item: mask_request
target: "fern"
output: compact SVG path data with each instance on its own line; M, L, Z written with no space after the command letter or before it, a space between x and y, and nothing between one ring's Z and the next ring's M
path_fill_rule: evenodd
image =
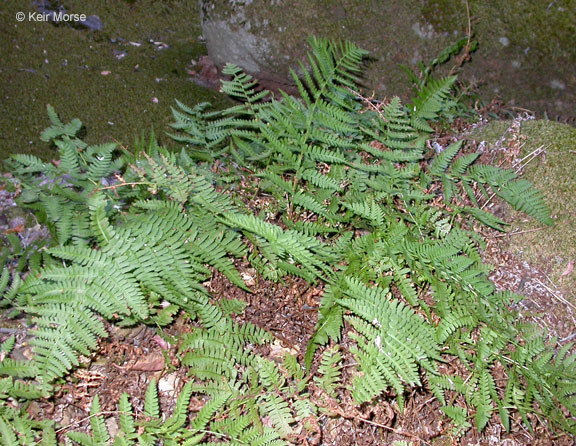
M47 421L38 422L30 417L23 408L14 403L19 401L36 399L48 396L49 386L41 387L34 383L8 377L0 378L0 437L4 444L17 445L40 444L49 445L56 444L56 439L54 431L54 423ZM8 374L23 378L36 376L36 371L33 366L25 361L17 361L6 356L10 354L15 344L15 338L12 336L5 340L0 346L2 354L0 362L0 375Z
M315 376L314 380L319 387L326 392L328 396L333 398L336 397L336 389L341 385L340 381L341 377L341 368L340 361L342 360L342 356L338 350L338 345L325 350L322 355L321 362L317 372L319 376Z
M145 412L149 419L141 424L137 431L134 413L127 394L122 394L119 403L119 430L114 439L114 445L154 444L160 440L167 444L197 444L206 436L205 428L208 421L226 402L229 395L208 401L190 422L188 418L188 406L193 390L191 383L186 384L179 394L175 407L171 416L162 420L160 411L156 383L153 379L149 385L146 393ZM110 444L110 435L103 416L100 412L100 408L98 396L94 396L90 413L90 428L92 435L80 432L68 432L67 437L75 443L82 445L101 445Z
M476 164L478 154L464 154L464 142L456 142L428 160L424 154L432 122L451 117L457 108L450 91L456 79L423 77L418 94L407 107L397 97L364 111L356 86L364 52L353 44L311 39L312 51L299 77L292 73L301 98L280 93L280 99L258 88L255 79L229 64L223 90L241 102L223 111L211 112L204 103L191 108L178 102L172 127L185 147L179 154L151 143L137 154L117 153L114 145L88 146L76 136L81 124L77 119L65 125L50 108L51 127L42 135L59 149L60 161L50 165L30 156L15 156L11 165L23 188L22 199L50 228L53 240L34 261L34 271L23 280L1 273L2 304L30 317L34 358L29 364L3 357L0 372L0 433L10 441L38 441L40 425L3 403L8 398L36 398L96 350L100 338L107 335L105 321L126 325L141 323L167 325L182 311L190 321L191 331L180 339L178 355L182 368L193 378L183 387L172 414L161 413L157 384L153 380L145 393L144 418L136 416L126 394L119 399L119 433L112 439L96 397L90 413L91 434L70 432L67 438L79 444L230 444L279 445L305 438L320 421L318 413L332 413L333 405L353 398L359 405L394 396L401 409L410 389L427 387L440 402L458 437L473 425L482 431L498 411L506 429L515 410L528 426L536 412L570 432L576 431L573 421L563 413L575 414L575 360L566 347L556 352L543 336L519 324L507 305L520 297L496 291L480 256L481 237L460 227L461 215L502 230L505 224L484 209L494 195L547 224L551 221L541 195L512 171ZM255 325L239 323L236 317L247 304L227 296L212 296L204 286L216 269L233 285L249 292L236 265L248 260L261 276L275 280L297 275L321 291L317 328L307 347L302 365L294 353L268 359L256 345L273 343L275 337ZM353 373L342 373L344 361L354 356ZM191 398L205 403L196 413L189 412ZM46 426L46 441L55 443L52 426ZM9 341L2 347L7 356L15 342ZM507 381L500 381L496 371L504 369ZM454 362L450 373L440 364ZM29 384L36 376L41 387Z
M60 159L56 167L51 163L45 163L35 157L16 155L8 163L10 167L19 178L24 188L21 201L24 206L41 212L57 243L63 246L69 243L85 246L91 242L88 215L85 211L87 203L92 192L102 188L104 192L116 205L126 194L118 194L118 190L108 186L119 181L112 175L122 168L124 161L120 158L114 158L116 144L105 144L97 146L89 146L74 136L81 128L80 121L63 126L51 108L51 118L56 127L44 133L43 138L47 141L53 141L59 148ZM125 188L119 191L126 192Z
M434 158L430 166L430 174L441 179L443 185L445 201L451 202L455 194L460 186L472 203L477 207L469 208L463 208L463 210L485 224L499 230L503 230L503 222L492 215L478 208L478 202L472 187L476 182L487 199L491 197L483 186L488 185L492 189L493 193L508 203L515 209L525 213L537 219L544 224L550 225L554 223L549 215L549 211L540 192L535 189L527 180L519 179L514 171L501 169L496 167L483 165L475 165L477 154L472 154L461 156L453 161L462 146L462 141L451 145Z
M399 403L402 408L404 384L412 385L421 384L417 369L420 366L432 372L436 371L432 359L439 359L439 346L435 344L430 327L407 307L398 302L388 300L385 290L367 288L357 281L347 278L346 283L349 289L345 291L345 298L339 302L358 316L347 318L358 333L351 333L352 338L357 342L358 347L353 350L359 357L363 376L355 379L355 387L366 390L362 393L357 390L355 397L359 403L372 399L385 390L384 383L388 383L396 390Z
M452 101L451 94L451 90L453 85L456 80L456 76L451 76L443 79L431 80L419 90L410 107L413 111L411 115L412 123L415 127L422 131L432 132L433 130L426 122L437 119L443 112L452 108L456 103Z

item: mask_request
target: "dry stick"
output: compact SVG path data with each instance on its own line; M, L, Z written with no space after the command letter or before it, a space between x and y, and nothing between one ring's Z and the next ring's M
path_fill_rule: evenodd
M379 114L380 118L386 122L387 122L387 120L382 113L381 108L381 106L376 106L373 102L374 92L370 98L367 98L363 96L363 95L353 89L349 87L346 87L349 91L359 97L363 101L371 108ZM380 104L384 104L384 101L381 101Z
M357 416L353 418L361 421L384 429L395 433L399 435L407 436L413 438L414 438L427 445L431 445L427 442L418 436L414 434L408 432L404 432L385 425Z
M540 155L547 150L550 146L550 145L546 146L542 145L512 165L513 168L520 164L525 160L529 158L524 164L519 166L516 170L516 172L517 172L523 169L535 158Z
M0 327L0 333L9 334L24 333L28 333L29 329L22 329L10 328Z
M342 417L346 419L351 419L361 421L384 429L397 434L414 438L427 445L431 444L414 434L408 432L404 432L386 425L379 423L363 418L359 416L350 415L343 412L342 408L338 407L334 412Z
M469 4L468 0L466 0L465 3L468 23L467 36L467 42L464 48L464 52L459 62L450 69L449 75L453 75L455 71L463 65L466 60L470 57L471 39L472 32L471 29L471 18Z
M570 341L575 338L576 338L576 333L572 333L574 334L568 336L564 338L559 340L558 342L560 343Z
M102 187L96 189L93 191L100 191L110 189L115 189L119 187L128 186L140 185L147 184L152 184L148 182L134 182L128 183L124 182L126 183L119 183L114 185Z
M86 421L90 420L91 418L103 415L107 415L124 414L131 415L132 413L131 412L117 411L100 411L100 412L93 414L92 414L77 421L75 421L65 426L64 426L54 432L57 434L66 430L74 426L78 426Z
M541 285L554 297L560 302L570 307L575 310L576 310L576 305L573 304L561 296L557 294L549 287L541 281L538 279L536 279L536 283L537 282Z
M520 234L533 232L545 229L548 229L548 227L540 227L538 228L532 229L519 231L515 232L500 234L495 235L492 237L496 238L499 237L503 237L515 235L519 235Z

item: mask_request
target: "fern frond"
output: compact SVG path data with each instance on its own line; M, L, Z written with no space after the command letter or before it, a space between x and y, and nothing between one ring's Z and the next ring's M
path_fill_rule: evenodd
M279 395L269 393L260 398L260 411L263 416L269 416L272 424L283 436L287 436L293 432L291 424L295 422L295 421L287 402Z
M340 353L337 345L327 349L323 352L318 372L319 376L314 376L314 381L319 387L325 391L328 396L334 398L336 395L336 389L341 385L340 381L342 364L341 366L340 361L342 360L342 356Z
M451 88L456 80L455 75L441 79L434 79L429 81L427 85L419 90L417 95L410 106L413 111L412 113L413 119L421 120L434 120L438 118L442 112L449 108L451 104L449 100ZM433 131L430 127L428 131ZM422 130L427 131L424 127Z
M119 427L125 439L125 444L132 444L130 441L136 438L137 433L136 428L135 421L133 415L133 410L132 406L129 401L129 395L123 392L119 399L118 408L119 413L118 416Z
M440 154L436 155L430 166L429 172L433 175L440 176L447 170L450 163L458 153L460 151L463 141L459 141L456 143L452 144L445 149Z
M160 418L160 410L158 392L156 380L152 378L148 386L145 394L144 405L144 412L147 417L154 418Z
M474 405L476 410L475 419L476 426L479 431L483 430L490 419L494 409L492 403L493 395L496 395L496 387L491 374L487 370L483 370L480 374L477 386L477 390L472 399Z

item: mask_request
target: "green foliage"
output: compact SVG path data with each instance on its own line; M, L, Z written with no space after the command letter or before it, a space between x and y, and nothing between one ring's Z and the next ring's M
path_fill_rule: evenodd
M433 76L435 70L442 65L447 63L450 59L458 57L460 59L449 72L452 74L466 62L470 59L470 54L476 51L479 42L472 40L470 35L462 38L443 49L438 55L427 64L422 61L417 62L418 73L404 65L399 65L407 74L414 87L414 98L411 106L414 111L413 116L413 125L424 131L430 132L434 131L425 120L436 121L439 116L449 121L458 116L469 116L471 111L464 106L464 99L478 99L456 83L456 76L449 76L445 78L437 78Z
M36 211L52 233L54 243L65 245L70 241L75 245L86 246L91 242L89 226L89 216L86 212L86 203L93 192L100 189L108 196L112 196L114 189L108 187L118 182L118 178L114 177L114 173L121 169L124 163L122 158L114 156L116 144L108 144L89 146L75 136L83 125L77 118L67 125L62 124L52 107L48 106L49 116L53 125L42 133L43 141L51 142L57 147L60 159L53 163L45 162L31 155L14 155L8 163L8 166L21 183L23 190L21 200L21 204ZM116 192L116 202L122 198Z
M327 396L334 398L338 395L336 391L340 386L341 372L342 367L340 363L342 359L342 356L338 350L338 346L336 345L333 347L328 348L322 353L321 362L318 371L318 376L314 376L314 381L321 389L325 391Z
M21 379L15 379L11 376L16 376L22 378L35 377L36 372L34 368L26 365L24 361L17 361L7 357L15 346L15 339L13 335L0 344L0 375L11 375L0 379L0 440L7 445L21 445L26 446L31 444L50 445L56 445L56 438L54 430L54 423L47 421L41 421L33 420L26 411L21 409L14 403L48 396L47 388L41 388L32 382L27 382Z
M552 225L552 220L542 194L532 187L531 183L523 179L517 179L517 174L512 170L506 170L491 166L474 164L478 154L470 154L462 156L454 160L461 148L462 140L449 146L434 158L430 166L429 172L433 179L442 181L445 202L451 203L461 192L465 193L472 204L478 206L478 194L488 200L493 196L497 196L507 202L515 208L537 219L543 224ZM500 231L505 223L477 207L460 207L461 211L471 215L481 222ZM474 192L473 185L478 186L479 192Z
M143 420L136 416L125 394L119 401L119 434L112 440L97 398L93 401L90 420L92 434L70 432L67 437L79 444L244 444L281 445L307 434L297 429L319 421L318 414L345 399L368 405L393 395L401 409L410 390L426 386L441 403L457 437L474 425L481 431L497 412L508 430L513 410L530 426L531 413L540 413L567 431L576 431L573 419L563 416L563 410L575 415L576 370L567 346L556 352L544 336L517 322L508 305L519 297L495 290L479 252L481 242L462 217L468 215L499 230L505 224L482 208L493 195L547 224L551 221L541 195L511 171L476 164L477 154L461 154L465 144L459 141L427 159L425 142L432 129L430 122L446 118L455 108L451 88L456 79L426 80L408 108L397 97L367 111L355 87L365 52L351 43L336 44L320 39L311 39L312 52L300 78L293 74L301 99L282 93L280 100L257 88L255 80L233 65L225 67L230 78L221 88L241 102L226 110L208 113L206 104L174 110L176 138L187 146L178 155L154 144L137 154L116 153L113 145L89 147L76 137L80 121L64 125L50 108L51 127L43 135L59 148L60 160L51 164L18 155L12 164L24 190L22 199L48 223L53 239L35 269L23 281L4 272L0 278L4 304L31 317L34 357L28 364L5 358L0 367L7 396L22 398L36 397L34 387L27 387L18 380L37 376L43 391L91 355L106 332L106 323L168 325L180 311L190 320L191 331L180 339L178 354L182 365L193 378L182 390L171 416L161 413L157 386L153 380L146 393ZM268 359L254 346L278 342L262 328L233 319L246 305L225 296L212 296L203 285L216 269L233 285L250 292L237 267L241 258L249 261L261 277L276 280L295 275L323 288L316 330L307 347L303 364L291 353ZM0 420L0 428L12 439L8 421L23 416L13 412ZM192 396L206 402L199 411L188 413ZM447 371L444 363L457 364Z
M388 290L376 288L369 289L358 280L345 277L346 289L339 303L351 311L353 315L347 316L347 320L356 331L348 333L356 345L349 350L357 357L361 374L351 381L352 396L359 403L371 401L390 386L396 391L399 407L403 408L405 385L421 385L419 373L420 367L435 374L436 366L432 360L440 360L439 352L440 347L434 340L432 328L408 306L394 299L390 300L386 295Z
M171 416L161 413L159 406L159 399L156 381L152 380L147 389L144 407L145 418L139 418L130 403L128 394L122 394L118 404L118 431L112 439L108 430L104 416L101 412L98 396L93 399L90 414L90 434L73 431L67 433L67 437L75 444L89 446L113 444L121 446L136 445L154 445L160 443L166 445L206 445L225 444L238 445L247 444L265 446L279 446L288 444L279 438L279 434L275 429L259 426L249 426L250 422L247 416L236 417L228 416L218 421L211 421L218 415L222 416L225 407L232 411L235 404L231 401L236 393L235 389L221 390L209 396L206 391L189 382L181 389ZM193 395L197 397L202 396L207 399L203 407L193 414L189 412L188 406Z

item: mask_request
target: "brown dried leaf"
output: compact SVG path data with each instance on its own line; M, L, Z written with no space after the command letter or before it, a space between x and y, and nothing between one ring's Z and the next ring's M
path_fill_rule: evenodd
M560 277L564 277L567 276L573 271L574 267L574 261L570 261L567 266L565 270L561 273Z
M163 369L165 365L165 360L163 355L159 352L154 352L138 360L130 367L131 370L144 371L159 371Z

